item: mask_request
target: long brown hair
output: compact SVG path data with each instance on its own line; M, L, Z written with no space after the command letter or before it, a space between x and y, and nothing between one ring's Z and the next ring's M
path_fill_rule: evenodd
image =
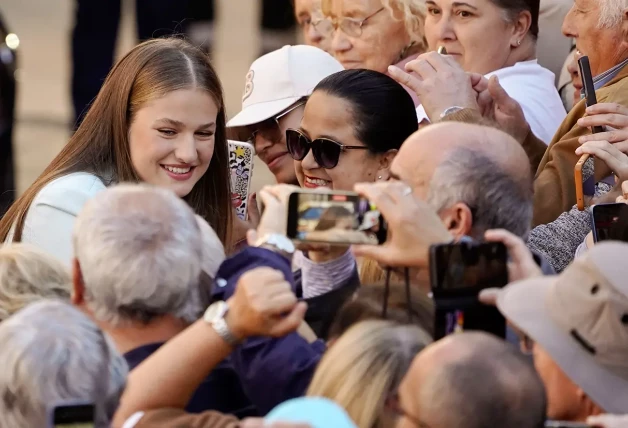
M225 123L225 110L221 83L207 56L201 50L178 38L153 39L138 45L113 67L79 128L67 144L29 188L15 202L0 221L0 241L6 241L11 229L15 224L13 242L21 241L24 223L28 210L37 194L51 181L74 172L88 172L97 176L107 185L119 182L137 182L141 181L133 167L130 155L128 134L130 125L138 111L146 102L180 89L198 88L207 91L218 106L214 152L209 169L184 199L192 208L212 226L227 250L231 247L230 239L233 217L230 199L230 181Z

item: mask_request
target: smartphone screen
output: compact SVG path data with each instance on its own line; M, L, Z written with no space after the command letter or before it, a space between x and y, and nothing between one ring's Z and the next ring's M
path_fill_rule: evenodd
M53 427L58 428L93 428L95 425L95 412L94 405L90 404L82 404L78 405L59 406L54 408L53 417Z
M353 192L331 192L326 193L318 192L299 191L291 194L289 199L287 237L304 242L317 242L347 244L380 244L386 240L386 228L382 216L375 206L366 199Z
M628 242L628 205L621 203L595 205L592 210L593 226L594 242L609 240Z
M505 320L496 308L481 304L478 299L479 292L486 288L500 288L508 284L507 251L502 243L487 243L479 244L460 243L432 246L430 254L430 274L433 298L435 305L435 340L451 334L471 330L479 330L488 332L505 338L506 328Z

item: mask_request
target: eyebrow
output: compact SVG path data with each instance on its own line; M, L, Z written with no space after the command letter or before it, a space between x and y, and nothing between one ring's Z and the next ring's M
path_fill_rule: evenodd
M465 6L463 7L468 7L472 9L477 10L477 7L476 7L464 2L456 2L452 3L452 6L456 7Z
M183 122L168 118L162 118L156 121L159 122L166 123L174 127L179 127L181 128L186 126ZM215 124L215 122L209 122L198 127L198 129L203 129L213 127Z

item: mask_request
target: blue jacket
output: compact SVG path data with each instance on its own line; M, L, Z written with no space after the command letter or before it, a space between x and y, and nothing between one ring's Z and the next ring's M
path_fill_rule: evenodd
M319 361L326 348L322 339L310 344L297 333L292 333L282 338L276 339L258 337L249 339L232 353L230 360L239 377L245 393L262 414L266 414L280 403L292 398L303 396L310 382ZM220 266L211 296L216 300L225 300L232 296L240 276L251 269L258 267L269 267L281 271L286 279L292 286L296 294L300 297L300 287L295 281L290 262L284 257L272 251L262 248L249 247L227 260ZM340 287L346 290L352 290L358 287L357 271L355 276ZM325 316L332 317L335 311L327 311ZM333 304L339 306L344 302L338 301Z

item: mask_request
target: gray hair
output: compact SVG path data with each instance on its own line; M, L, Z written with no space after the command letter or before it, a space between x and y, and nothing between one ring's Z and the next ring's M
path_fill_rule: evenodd
M169 190L143 185L127 185L113 186L99 194L87 203L76 219L74 233L75 255L80 267L85 287L85 302L97 320L117 325L130 321L148 322L160 316L171 315L191 323L197 319L201 311L197 288L201 272L202 246L200 231L193 213L189 206Z
M486 230L499 228L507 230L525 239L530 229L532 218L533 206L532 198L533 194L531 181L518 182L499 164L478 151L463 147L453 150L437 168L432 178L426 201L438 212L450 207L457 203L465 203L474 213L472 232L473 237L481 238Z
M109 426L124 390L128 368L125 360L101 331L85 314L68 304L57 300L35 302L0 324L0 368L0 418L4 427L39 427L48 426L47 415L50 406L61 405L69 401L93 402L96 406L97 427Z
M46 298L56 298L69 301L71 293L71 278L67 267L57 259L33 246L21 243L14 243L0 248L0 323L12 315L31 303Z
M598 0L600 3L600 16L598 24L599 28L612 28L621 24L622 20L623 10L628 6L628 2L625 0Z

